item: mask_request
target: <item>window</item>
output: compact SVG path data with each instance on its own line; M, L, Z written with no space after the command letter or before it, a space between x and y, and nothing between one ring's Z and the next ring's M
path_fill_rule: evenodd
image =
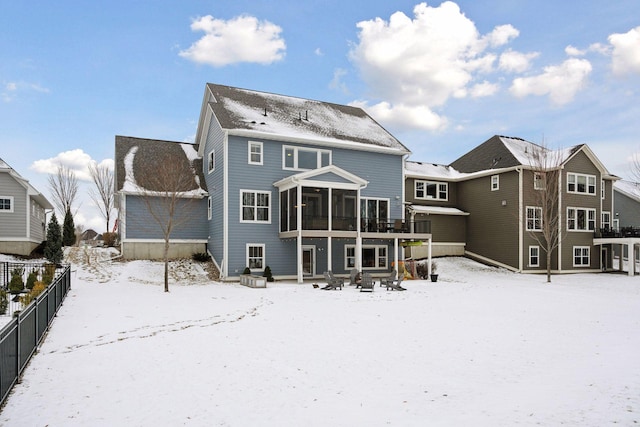
M212 218L212 199L209 195L207 202L207 206L208 218L210 221Z
M330 165L331 163L331 152L327 150L322 150L288 146L283 146L283 169L298 170L311 170Z
M595 216L596 212L595 209L579 208L571 208L571 207L567 209L567 229L571 231L595 231Z
M249 141L248 144L248 164L261 165L263 164L263 145L261 142L257 142Z
M13 197L7 196L0 196L0 212L13 212Z
M532 267L539 267L540 254L540 250L539 246L529 246L529 266Z
M361 230L364 231L374 232L379 230L380 223L387 223L389 220L389 199L361 198L360 210L361 226Z
M495 175L491 176L491 191L494 191L499 190L499 175Z
M573 267L584 267L590 265L590 248L581 246L574 246L573 249L574 254L573 261Z
M606 195L605 188L605 181L603 180L601 180L601 199L603 199L604 200Z
M248 243L246 246L246 264L250 270L264 270L265 262L265 244Z
M415 199L421 199L448 200L448 183L433 182L416 180L415 183Z
M362 245L362 270L373 269L387 269L387 246L369 245ZM345 248L345 269L350 269L355 267L355 245L347 245Z
M215 169L215 150L213 150L209 152L208 157L208 172L210 173L214 171Z
M596 177L593 175L589 175L573 173L567 173L567 191L571 193L585 194L596 195Z
M608 229L612 228L611 227L611 216L610 212L602 212L601 215L601 228Z
M241 222L270 223L270 192L266 192L245 190L241 190Z
M526 207L526 227L527 231L542 231L542 208L538 207Z
M545 174L540 172L535 172L534 175L534 189L537 190L543 190L546 188L545 181Z

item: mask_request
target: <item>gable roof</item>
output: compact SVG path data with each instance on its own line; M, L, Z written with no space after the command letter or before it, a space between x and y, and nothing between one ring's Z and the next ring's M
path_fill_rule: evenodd
M0 157L0 173L6 173L13 177L17 182L27 190L27 194L36 201L39 205L45 209L53 209L53 206L44 195L32 186L27 179L24 178L10 166L2 159Z
M231 134L289 141L310 142L332 146L347 148L396 152L400 154L409 154L410 150L406 147L371 117L361 108L227 86L209 83L206 86L196 141L200 141L207 125L207 107L212 112L222 128Z
M620 180L615 182L613 187L615 191L617 191L638 202L640 202L640 183L629 181L624 180Z
M278 188L287 188L298 184L307 185L314 185L314 179L333 174L345 180L341 183L334 182L330 185L346 184L355 188L365 188L369 182L352 173L334 165L329 165L317 169L311 170L288 176L274 183L273 185Z
M116 191L120 192L135 193L146 191L163 191L159 188L149 188L154 185L146 178L162 171L161 161L170 157L174 162L180 162L182 166L193 174L193 179L190 185L182 190L186 195L203 196L208 192L202 169L202 158L198 156L194 144L123 136L115 136L115 177Z

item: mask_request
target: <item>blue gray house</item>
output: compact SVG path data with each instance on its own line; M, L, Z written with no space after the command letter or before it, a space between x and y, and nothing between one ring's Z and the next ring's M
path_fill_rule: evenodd
M355 268L374 273L387 272L402 259L400 247L405 240L430 240L429 230L404 220L404 163L410 151L360 108L212 84L206 84L195 142L203 161L205 181L210 194L207 248L218 266L223 279L238 277L246 267L259 275L268 265L277 278L297 279L320 277L327 269L341 275Z
M360 108L212 84L206 84L195 143L189 144L120 136L116 137L116 183L119 212L119 230L124 258L159 258L162 233L156 229L144 201L152 197L162 198L162 188L150 188L149 179L169 164L166 155L174 156L194 179L179 195L189 207L188 220L171 235L172 256L187 256L207 250L218 267L222 280L237 280L247 266L253 274L261 274L268 265L276 278L301 281L321 277L326 270L345 275L354 268L383 275L402 260L402 245L408 241L431 241L428 225L404 220L404 163L410 151Z

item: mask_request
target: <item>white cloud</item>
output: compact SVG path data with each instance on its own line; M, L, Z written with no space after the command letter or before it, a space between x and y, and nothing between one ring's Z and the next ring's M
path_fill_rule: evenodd
M346 85L342 80L343 76L347 75L347 70L340 68L334 70L333 78L329 84L329 88L335 90L339 90L346 94L350 93Z
M499 89L499 85L485 81L482 82L475 85L470 89L469 93L471 97L476 98L490 96L496 93Z
M536 76L519 78L514 79L510 92L517 97L523 97L529 95L537 95L539 96L548 95L553 104L562 105L572 101L578 91L582 89L586 86L587 80L592 70L591 63L584 59L571 58L566 60L561 65L545 67L543 73Z
M477 80L479 75L493 72L498 54L487 50L491 47L503 46L520 33L511 25L496 26L492 32L484 36L479 33L474 23L463 14L457 4L447 1L435 8L423 3L416 5L413 10L414 17L410 18L402 12L393 13L388 21L378 18L357 23L359 41L351 47L350 58L359 71L373 97L386 101L368 109L379 120L383 120L376 113L419 129L440 129L447 122L434 112L433 108L444 105L451 97L460 98L468 96L487 96L495 92L498 86ZM417 109L415 114L410 113L410 109Z
M377 120L394 127L406 127L427 130L441 130L446 128L448 124L448 119L435 113L429 108L423 105L419 106L409 106L402 104L391 105L389 102L381 102L377 104L369 106L366 101L356 101L350 104L364 109L373 117Z
M513 51L510 49L500 54L499 65L500 69L506 72L517 73L521 73L529 69L531 65L531 60L532 60L539 56L539 52L524 53Z
M324 54L320 48L316 48L314 51L314 54L318 56L324 56Z
M613 48L612 53L612 71L617 75L640 73L640 26L622 34L612 34L607 38Z
M57 156L47 159L36 160L29 168L39 173L56 174L59 166L65 166L74 172L78 180L90 182L92 179L88 169L90 164L106 165L113 170L114 164L113 159L105 159L98 163L92 159L90 155L86 153L81 149L75 149L59 153Z
M4 102L11 102L17 97L19 92L29 92L31 91L41 93L50 93L49 89L37 84L25 82L15 82L10 82L4 83L4 86L0 95Z
M194 20L191 25L192 31L202 31L206 34L187 49L179 52L179 55L192 61L211 65L215 67L220 67L235 63L246 62L264 64L270 64L283 58L285 54L286 45L284 40L280 36L282 28L268 21L260 21L255 17L246 15L240 16L227 21L219 19L214 19L211 14Z
M569 56L583 56L587 53L586 52L585 50L581 50L571 45L568 45L565 49L565 53Z

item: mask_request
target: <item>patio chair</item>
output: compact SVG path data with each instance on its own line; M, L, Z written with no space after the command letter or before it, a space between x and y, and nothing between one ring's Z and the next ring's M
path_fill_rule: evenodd
M395 281L397 276L397 272L395 269L391 271L388 277L381 278L380 287L386 286L387 283Z
M353 286L354 285L357 287L359 287L359 280L361 283L361 277L358 277L358 270L355 268L351 270L350 275L350 279L349 286Z
M369 273L365 273L364 272L360 290L362 292L366 291L371 292L375 291L374 290L374 284L375 284L372 277Z
M401 286L402 282L404 279L404 275L400 275L400 277L396 280L392 280L386 283L386 290L391 290L404 291L407 289Z
M324 277L327 283L328 284L321 289L328 290L335 290L339 289L342 290L344 283L343 279L334 277L332 272L330 271L326 271L328 272L324 272Z

